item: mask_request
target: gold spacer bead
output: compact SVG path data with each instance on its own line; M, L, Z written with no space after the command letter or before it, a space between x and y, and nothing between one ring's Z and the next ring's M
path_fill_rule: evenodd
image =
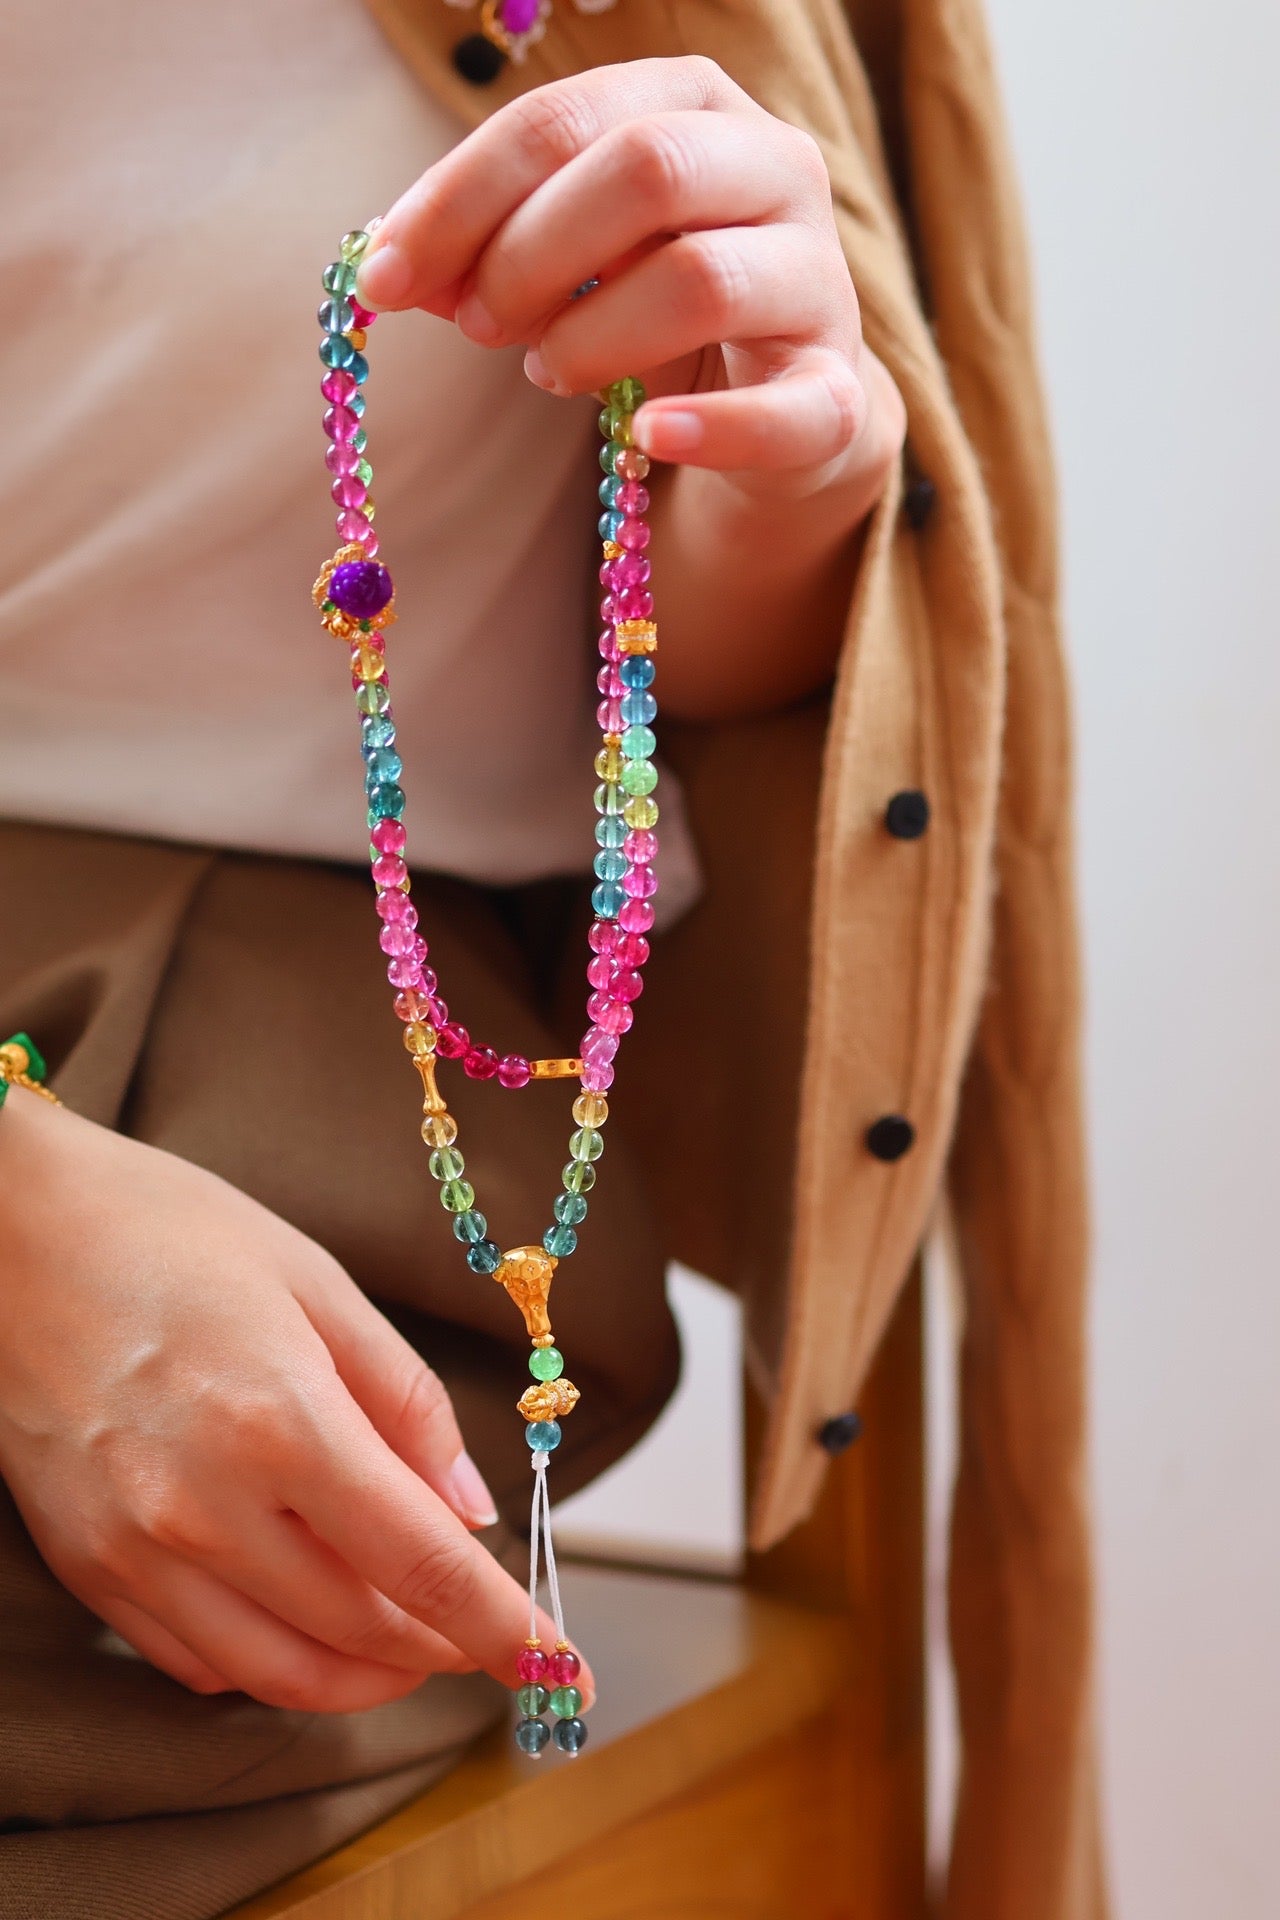
M532 1343L535 1348L544 1349L553 1346L556 1338L552 1332L534 1336Z
M15 1041L0 1045L0 1069L6 1074L18 1079L26 1075L31 1063L27 1050Z
M363 352L367 344L367 331L362 328L353 328L348 331L346 337L354 349L359 352Z
M620 649L625 653L648 654L656 651L657 639L657 628L654 622L637 620L618 623L615 629Z
M560 1639L555 1644L555 1650L562 1653L571 1651L570 1645L566 1640Z
M525 1646L530 1650L538 1650L541 1646L541 1638L531 1636L526 1639Z
M582 1058L530 1060L531 1079L548 1079L580 1078L585 1066Z
M606 561L613 561L621 558L625 550L616 542L611 540L605 540L603 544L603 556Z

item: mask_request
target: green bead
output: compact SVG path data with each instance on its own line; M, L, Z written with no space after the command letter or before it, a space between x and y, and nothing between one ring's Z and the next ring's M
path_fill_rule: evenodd
M631 445L632 439L631 412L616 406L606 406L598 416L599 430L608 442L612 442L615 447Z
M556 1380L562 1375L564 1367L564 1357L556 1347L534 1349L529 1358L529 1371L535 1379L545 1382Z
M325 291L340 297L348 295L354 290L356 278L355 267L347 261L339 260L326 267L322 278Z
M592 1162L600 1158L604 1150L603 1134L597 1129L584 1127L576 1130L570 1138L570 1154L575 1161Z
M600 818L597 822L595 830L595 837L597 844L606 849L621 849L628 830L625 822L619 814Z
M449 1180L440 1189L441 1204L450 1212L460 1214L468 1211L474 1206L475 1194L472 1184L465 1180Z
M469 1248L466 1257L469 1268L475 1273L489 1275L497 1271L502 1259L502 1254L495 1242L485 1239Z
M454 1146L433 1151L429 1159L429 1170L433 1178L439 1182L458 1180L464 1172L465 1164L463 1155Z
M643 796L649 794L657 784L658 776L657 770L649 759L627 760L624 766L620 785L624 792L630 795Z
M325 365L332 369L348 368L355 356L355 350L348 339L342 334L325 333L322 338L319 349L320 358Z
M625 450L622 446L611 440L604 443L599 456L599 463L603 471L607 474L616 474L615 462L618 455Z
M628 376L613 384L608 390L608 399L612 405L631 411L637 411L646 399L646 389L638 379Z
M557 1687L551 1694L550 1703L552 1711L561 1719L573 1719L578 1713L582 1705L582 1693L574 1686Z
M358 461L355 471L357 477L366 488L371 484L373 477L373 470L368 460L363 458Z
M596 813L604 817L622 815L627 801L617 782L606 781L600 783L595 790L594 801Z
M358 454L363 455L367 446L367 434L363 427L359 427L349 443ZM350 408L356 396L352 396L345 404Z
M549 1255L557 1259L567 1258L575 1251L577 1244L577 1233L570 1227L557 1224L544 1232L542 1244Z
M368 819L371 828L382 818L402 819L405 809L405 796L398 784L384 783L375 787L369 797Z
M647 760L654 752L657 744L654 732L646 725L633 725L625 729L622 736L621 749L625 758L634 761Z
M341 241L339 250L342 261L348 263L358 262L368 246L371 235L365 230L353 230L345 235Z
M483 1243L487 1236L487 1221L483 1213L475 1210L469 1210L456 1215L453 1221L453 1230L455 1238L465 1245Z
M566 1191L573 1193L583 1193L591 1190L596 1182L596 1170L590 1163L574 1159L565 1165L562 1171L562 1185Z
M536 1718L546 1711L550 1698L548 1690L544 1687L535 1684L522 1687L516 1695L517 1704L522 1714L529 1718Z
M389 708L391 703L389 687L383 682L363 682L355 695L357 708L363 714L368 715L385 713Z
M588 1212L588 1203L579 1194L563 1193L558 1195L553 1203L553 1212L557 1221L562 1224L573 1226L579 1225L586 1217Z

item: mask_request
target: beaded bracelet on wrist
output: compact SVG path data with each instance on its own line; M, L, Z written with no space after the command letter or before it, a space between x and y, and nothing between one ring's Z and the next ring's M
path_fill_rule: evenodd
M411 897L402 771L388 670L387 631L397 618L392 577L380 560L364 427L367 335L376 317L355 299L356 271L372 229L349 233L322 278L326 297L319 311L326 453L341 545L323 567L313 590L323 625L346 646L360 727L371 863L382 949L406 1048L420 1077L428 1167L472 1274L496 1278L520 1310L531 1342L529 1386L518 1401L535 1475L531 1527L530 1635L512 1663L520 1681L517 1745L535 1758L552 1739L564 1753L578 1753L587 1738L577 1681L581 1664L566 1640L552 1540L546 1469L580 1393L567 1378L551 1326L549 1298L553 1274L577 1247L603 1148L615 1057L642 990L658 884L654 750L656 630L649 588L647 458L633 443L632 420L645 395L638 381L622 378L603 397L599 535L602 548L597 718L603 735L595 763L596 844L586 1028L577 1056L543 1060L503 1051L474 1037L446 1004ZM577 1082L568 1155L542 1241L503 1251L491 1237L457 1143L458 1128L440 1086L441 1064L511 1091L551 1078ZM550 1652L540 1644L536 1608L540 1541L545 1557L557 1642Z

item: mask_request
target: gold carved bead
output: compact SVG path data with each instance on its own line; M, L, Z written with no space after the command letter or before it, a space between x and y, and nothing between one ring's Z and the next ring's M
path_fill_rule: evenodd
M581 1398L579 1390L567 1379L562 1378L557 1380L537 1383L528 1388L517 1403L519 1411L528 1422L564 1419L571 1413Z

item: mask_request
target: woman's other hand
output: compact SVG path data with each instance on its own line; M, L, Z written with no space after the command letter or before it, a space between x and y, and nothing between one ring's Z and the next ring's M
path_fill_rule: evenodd
M199 1692L236 1688L274 1706L345 1713L401 1697L433 1672L484 1668L510 1686L528 1626L527 1597L468 1530L496 1519L486 1487L466 1454L444 1386L323 1249L212 1174L13 1090L0 1125L0 1469L45 1560L66 1586L154 1665Z

